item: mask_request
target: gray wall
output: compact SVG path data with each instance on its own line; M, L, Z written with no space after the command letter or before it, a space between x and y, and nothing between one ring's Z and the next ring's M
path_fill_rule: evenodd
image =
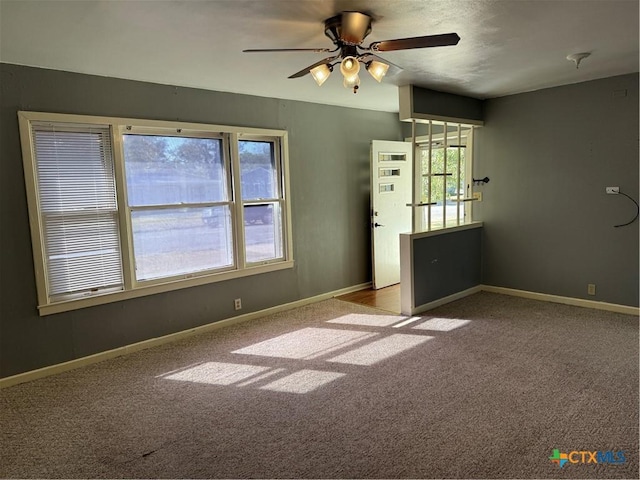
M474 169L474 178L490 177L491 182L481 188L484 200L474 204L474 219L484 221L482 283L491 285L638 307L639 223L623 228L612 228L633 218L635 207L626 197L605 195L605 186L617 186L638 201L639 171L638 73L489 100L485 102L484 114L485 126L479 129L475 139L477 148ZM597 284L597 296L587 296L588 283ZM621 90L627 90L627 97L619 96Z
M414 239L413 244L414 279L413 283L415 308L434 301L479 285L481 280L481 228L474 228L465 230Z
M369 215L369 143L371 139L401 140L400 125L396 114L344 108L192 89L0 64L1 84L0 115L1 280L0 327L0 376L4 377L235 316L232 299L242 297L242 314L371 281ZM27 208L17 118L17 110L24 110L169 120L281 129L289 130L294 256L296 264L294 269L223 282L42 317L38 316Z
M440 116L471 120L483 120L483 101L475 98L442 92L419 87L413 86L413 112L420 114Z
M0 292L0 377L4 377L234 316L232 298L243 297L243 314L370 281L369 184L369 140L401 140L401 125L393 114L183 88L0 64ZM289 130L295 269L202 286L39 318L38 313L16 110L26 110L186 121ZM474 177L490 176L491 182L481 188L485 201L474 204L475 219L485 221L482 236L482 283L531 291L638 306L638 223L626 228L612 228L634 216L634 205L624 197L604 195L604 186L620 186L622 191L638 199L638 74L634 74L485 101L484 110L485 127L478 129ZM586 296L587 282L597 284L597 296ZM627 89L627 97L614 97L615 91Z

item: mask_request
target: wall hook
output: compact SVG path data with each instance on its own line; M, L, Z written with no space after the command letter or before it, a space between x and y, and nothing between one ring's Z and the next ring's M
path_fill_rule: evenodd
M490 179L488 179L490 178L485 176L483 179L477 179L473 178L473 181L474 185L483 185L487 183L489 183Z

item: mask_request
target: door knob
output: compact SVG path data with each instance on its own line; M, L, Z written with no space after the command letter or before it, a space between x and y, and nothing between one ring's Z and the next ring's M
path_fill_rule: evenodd
M376 228L379 227L383 227L385 226L376 222L373 226Z

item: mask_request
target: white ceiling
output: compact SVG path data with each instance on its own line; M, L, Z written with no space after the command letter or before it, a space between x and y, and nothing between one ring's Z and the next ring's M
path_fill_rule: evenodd
M481 98L488 98L639 71L639 0L415 0L212 0L208 1L114 0L0 0L0 58L1 62L183 86L385 111L398 111L397 85L411 84ZM333 44L324 34L323 20L340 12L352 10L368 13L374 18L373 29L363 45L380 40L455 32L461 37L459 45L379 54L405 70L379 84L364 72L358 95L344 88L338 71L319 88L310 76L291 80L286 77L329 55L320 53L241 53L246 48L333 48ZM592 53L577 69L565 56L580 52Z

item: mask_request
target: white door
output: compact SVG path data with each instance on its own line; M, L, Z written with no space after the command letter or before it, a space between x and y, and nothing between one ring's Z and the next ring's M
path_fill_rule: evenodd
M399 234L411 232L411 208L406 204L411 204L412 158L412 143L373 140L371 147L371 211L373 288L377 289L396 284L400 282L400 249Z

